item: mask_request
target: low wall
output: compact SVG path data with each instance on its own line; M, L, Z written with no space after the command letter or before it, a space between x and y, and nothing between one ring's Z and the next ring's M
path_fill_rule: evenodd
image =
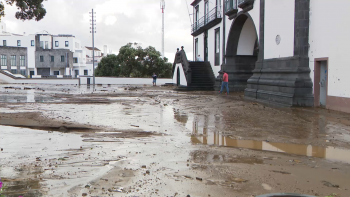
M31 78L16 78L7 74L3 72L0 72L0 83L17 84L23 84L21 83L28 84L66 84L79 85L79 79L57 79L59 78L51 79L35 78L29 79Z
M102 84L108 85L106 84L115 85L119 85L128 84L133 85L148 84L152 84L153 79L151 78L126 78L108 77L95 77L95 84ZM157 85L161 85L167 83L171 83L173 82L171 78L158 78L157 81ZM93 77L80 77L80 84L82 85L86 85L88 81L89 78L90 80L90 84L93 84Z

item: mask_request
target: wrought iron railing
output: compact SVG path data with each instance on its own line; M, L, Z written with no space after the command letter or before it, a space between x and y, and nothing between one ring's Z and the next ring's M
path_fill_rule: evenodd
M226 2L225 13L226 13L232 10L236 10L238 9L237 4L237 0L226 0L225 4Z
M202 27L206 25L212 21L218 18L221 18L221 11L219 7L216 7L211 10L207 14L196 21L193 23L191 28L192 32L193 33L197 31Z

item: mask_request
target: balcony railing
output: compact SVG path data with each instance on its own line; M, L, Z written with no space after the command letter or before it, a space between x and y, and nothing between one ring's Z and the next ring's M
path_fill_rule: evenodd
M237 4L237 0L226 0L225 3L226 7L225 8L225 15L229 16L229 20L230 19L234 18L237 14L238 10Z
M192 34L198 31L203 27L204 27L216 19L220 19L222 18L221 13L221 11L219 7L216 7L211 10L207 14L196 21L192 24L191 31L192 29Z

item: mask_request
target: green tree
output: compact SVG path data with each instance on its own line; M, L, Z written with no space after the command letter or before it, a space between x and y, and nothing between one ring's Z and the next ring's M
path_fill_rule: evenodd
M9 5L15 5L18 9L18 10L15 15L16 18L22 20L29 20L34 19L37 21L43 19L46 14L46 10L43 5L42 2L45 0L3 0ZM4 3L3 1L0 1L0 19L1 21L1 17L5 16L5 11L4 13L5 8Z
M140 47L134 48L132 44L128 44L120 48L119 53L113 61L104 61L103 60L107 58L110 59L111 57L107 56L102 59L96 70L96 76L107 76L130 77L149 77L155 73L159 76L157 77L170 78L172 75L172 64L168 62L168 58L162 58L160 52L155 49L154 47L150 46L144 49Z
M102 58L101 61L95 71L95 75L98 76L119 76L120 74L120 68L119 63L117 59L117 56L113 54L109 55L107 55L107 57Z

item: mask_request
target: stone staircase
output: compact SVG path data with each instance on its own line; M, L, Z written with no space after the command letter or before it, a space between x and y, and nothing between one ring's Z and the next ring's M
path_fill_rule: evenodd
M189 62L189 69L190 79L188 79L188 86L180 86L176 89L178 90L187 91L197 91L195 90L204 91L214 91L215 77L210 64L209 62Z

